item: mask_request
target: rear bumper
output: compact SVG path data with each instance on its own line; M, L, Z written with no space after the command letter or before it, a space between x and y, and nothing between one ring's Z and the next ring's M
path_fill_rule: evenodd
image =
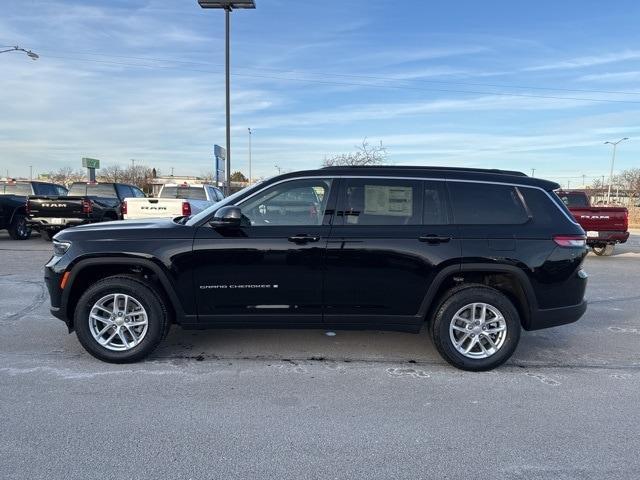
M587 301L585 299L577 305L548 309L540 309L534 312L531 316L529 324L524 328L527 330L538 330L562 325L572 323L580 319L587 309Z
M28 217L27 220L28 225L36 229L42 228L45 229L62 229L67 227L79 225L89 223L91 219L85 218L55 218L62 223L53 223L54 219L53 217Z
M605 243L624 243L628 240L629 236L629 232L617 231L598 231L596 236L587 236L587 245L595 245Z

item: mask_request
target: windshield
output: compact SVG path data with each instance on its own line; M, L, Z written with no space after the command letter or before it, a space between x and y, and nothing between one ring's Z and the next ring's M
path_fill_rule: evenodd
M206 196L205 189L202 187L176 186L165 186L160 193L159 198L172 198L183 199L206 200Z
M13 195L23 196L32 195L31 183L6 183L4 184L0 184L0 194Z
M198 214L189 218L185 224L189 226L194 226L211 215L219 208L226 205L233 205L236 199L250 192L259 188L263 182L259 182L253 185L248 186L238 191L204 210Z

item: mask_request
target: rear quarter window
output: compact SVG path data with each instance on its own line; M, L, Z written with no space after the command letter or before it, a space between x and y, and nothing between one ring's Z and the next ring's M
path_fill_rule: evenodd
M529 215L521 199L518 189L515 186L483 183L449 181L448 185L455 223L473 225L483 224L506 225L518 225L526 223L529 219Z

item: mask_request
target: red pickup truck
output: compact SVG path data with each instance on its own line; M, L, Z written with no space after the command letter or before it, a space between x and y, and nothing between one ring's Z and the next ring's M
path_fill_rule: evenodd
M582 191L558 191L557 194L573 215L578 223L582 226L587 235L587 243L596 255L603 255L608 256L612 254L616 243L626 243L629 236L628 227L628 209L623 207L592 207L588 195Z

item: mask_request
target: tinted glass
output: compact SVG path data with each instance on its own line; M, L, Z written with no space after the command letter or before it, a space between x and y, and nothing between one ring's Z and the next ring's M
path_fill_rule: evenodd
M132 191L134 196L138 198L144 198L145 196L144 192L141 190L135 187L131 187Z
M55 185L49 184L40 183L36 183L34 186L34 190L36 195L54 196L58 196L58 191Z
M179 187L173 186L168 187L166 185L162 190L159 197L162 198L173 198L186 199L203 200L207 200L206 195L204 188L200 187L178 186Z
M557 206L554 202L546 193L538 189L532 188L519 188L520 191L524 198L525 203L536 224L548 224L552 225L559 221L562 221L563 217L561 210L567 210L564 205L552 191L551 196L557 201ZM572 214L566 211L569 216Z
M573 193L561 192L557 195L567 207L575 207L579 208L584 207L588 207L589 205L586 194L582 193Z
M70 187L69 196L93 196L100 197L117 198L116 192L113 184L97 184L75 183Z
M522 224L528 221L529 217L523 205L516 187L505 185L451 181L448 182L455 223L460 224Z
M422 202L421 181L369 178L371 179L345 179L338 211L342 213L345 225L413 225L420 224L422 220L421 208Z
M0 184L0 193L2 194L24 196L31 195L33 194L32 189L30 183L22 183L8 184Z
M68 189L62 186L56 185L55 187L58 195L61 196L66 196L68 193Z
M133 190L130 186L126 185L116 185L116 188L118 192L119 197L122 198L130 198L135 196Z
M446 190L444 182L438 182L426 181L424 190L423 211L423 224L428 225L439 225L451 223L449 221L448 207L446 197Z
M318 225L322 224L326 203L328 199L332 180L319 178L317 179L295 180L278 184L241 203L242 212L254 226L277 225Z

